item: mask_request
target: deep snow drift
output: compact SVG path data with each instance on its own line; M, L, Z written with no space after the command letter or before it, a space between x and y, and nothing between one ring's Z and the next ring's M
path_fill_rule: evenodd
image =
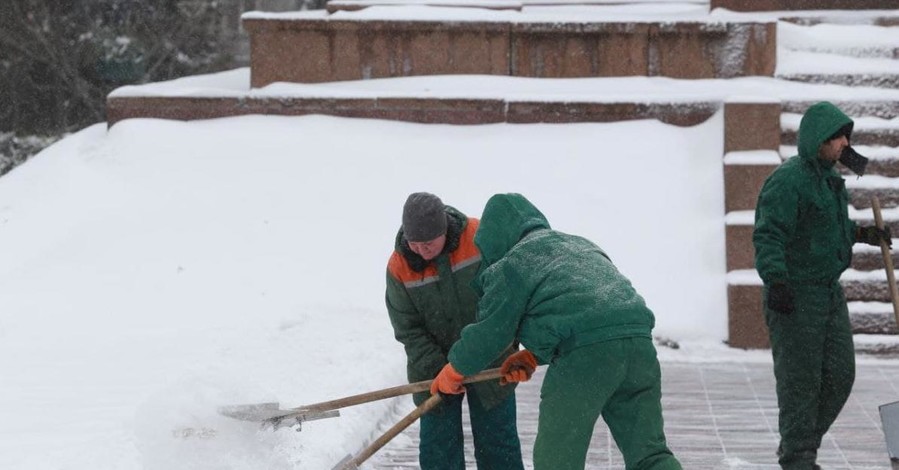
M651 121L605 124L448 126L320 117L246 117L187 123L152 120L125 120L108 131L99 124L61 141L0 180L0 287L0 469L330 468L347 453L357 451L392 405L388 401L346 409L340 418L307 423L303 431L257 432L256 427L217 416L215 406L268 400L296 406L404 383L404 353L394 338L382 303L385 268L407 193L428 189L470 215L478 216L488 197L497 192L522 192L543 210L555 228L589 237L604 247L657 312L657 334L697 344L718 344L726 335L721 114L701 125L684 129ZM675 352L686 361L707 353Z

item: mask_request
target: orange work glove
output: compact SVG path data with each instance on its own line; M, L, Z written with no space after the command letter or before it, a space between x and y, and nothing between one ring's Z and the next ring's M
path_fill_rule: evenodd
M452 364L447 363L432 382L430 390L432 395L436 394L439 392L446 394L461 394L465 392L465 389L462 383L464 376L456 371Z
M535 357L529 350L521 350L509 356L502 364L500 370L502 377L500 381L501 386L510 383L529 381L537 367L537 362Z

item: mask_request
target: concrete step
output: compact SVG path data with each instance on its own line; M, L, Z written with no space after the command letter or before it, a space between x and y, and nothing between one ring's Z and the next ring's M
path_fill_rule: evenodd
M805 52L821 54L831 54L844 57L863 58L899 59L899 27L870 24L821 22L811 25L801 25L787 21L779 21L778 26L778 52L787 51L787 57L779 56L779 59L789 59L793 57L792 52ZM822 61L802 65L817 68L830 65Z
M830 101L848 115L852 117L862 117L860 116L890 120L899 117L899 101L881 100L874 101L866 100L840 100L838 96L834 96ZM797 115L801 116L815 101L791 100L782 102L782 111L787 114ZM798 127L798 120L796 123Z
M852 302L877 302L890 303L891 299L885 271L883 269L872 271L859 271L850 269L845 272L841 278L841 285L843 286L847 301Z
M899 0L710 0L710 10L720 8L738 12L773 12L790 11L790 16L797 16L800 11L811 11L814 16L821 16L823 10L872 10L876 16L892 16L888 10L899 8Z
M876 196L880 203L881 208L899 207L899 186L895 186L899 181L895 178L886 178L876 175L867 174L863 180L853 180L851 175L847 181L847 186L854 184L858 181L865 181L866 185L863 187L847 187L850 198L850 204L858 210L866 210L872 207L871 199ZM879 181L890 182L883 185L885 186L876 186Z
M866 176L872 176L876 175L887 179L894 178L899 178L899 148L887 147L876 147L861 145L852 145L861 154L869 158L869 162L866 171ZM784 160L798 154L798 147L785 145L780 147L779 154L782 160ZM838 170L847 177L847 182L850 187L854 186L853 180L855 175L847 168L841 165L837 165ZM894 182L880 181L871 182L871 186L879 185L891 187ZM865 184L873 178L864 178Z
M853 133L853 144L872 146L880 146L895 147L899 146L899 129L891 128L883 128L879 129L856 129ZM791 129L787 129L782 132L781 141L783 144L796 146L798 140L797 135L797 130Z
M899 47L891 45L860 46L854 47L825 47L803 46L788 46L783 46L787 51L802 51L816 53L832 54L850 57L865 58L890 59L899 59Z
M868 25L890 27L899 26L899 12L882 10L867 12L860 10L852 11L850 15L845 11L839 11L834 14L827 14L820 11L808 12L802 15L780 15L779 20L801 26L813 26L821 24L856 25Z
M782 79L799 82L821 84L829 84L860 87L872 87L894 89L899 85L899 73L876 73L854 74L837 73L831 74L782 74L778 73L777 77Z
M863 244L856 244L853 248L852 269L859 271L876 271L884 269L884 262L880 248ZM894 239L893 246L896 247L892 252L892 257L894 266L899 266L899 239Z
M894 358L899 356L899 338L895 335L863 334L855 334L853 338L856 353L876 356Z
M895 117L885 119L878 117L856 117L850 114L855 123L852 139L853 145L858 146L899 147L899 118ZM796 146L798 141L798 131L802 115L795 113L782 113L781 118L781 145Z
M849 301L848 305L853 334L884 335L895 335L899 334L899 330L896 326L895 317L892 304L888 302L883 302Z
M867 25L839 25L823 24L809 27L799 26L779 21L776 77L788 80L811 83L836 84L858 87L894 88L899 81L899 64L897 46L899 42L899 27L883 27Z

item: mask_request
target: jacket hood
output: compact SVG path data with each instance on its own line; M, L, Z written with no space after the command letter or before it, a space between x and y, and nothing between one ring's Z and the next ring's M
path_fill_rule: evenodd
M803 116L800 125L798 139L798 149L800 157L806 160L817 161L819 148L827 139L848 124L852 125L853 121L834 105L828 102L820 102L811 106Z
M542 228L550 229L549 223L543 214L529 201L522 195L514 193L495 195L488 200L483 213L478 230L475 235L474 242L480 251L482 258L482 270L500 259L520 240L528 233L536 229Z

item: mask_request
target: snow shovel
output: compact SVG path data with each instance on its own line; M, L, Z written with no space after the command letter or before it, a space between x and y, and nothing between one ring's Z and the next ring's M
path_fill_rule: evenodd
M881 241L881 250L883 258L893 306L894 317L899 328L899 291L896 284L894 270L890 248L886 241ZM884 223L881 213L879 200L876 196L872 196L871 200L876 226L880 229L884 229Z
M349 454L336 465L332 470L359 470L359 466L379 450L391 440L418 419L436 406L442 401L441 394L433 395L380 436L368 446L354 456Z
M899 401L890 404L880 405L879 410L887 446L893 469L899 469ZM881 250L884 261L897 327L899 327L899 291L895 281L894 268L890 249L886 242L881 241ZM879 199L874 195L871 200L876 226L880 229L885 228L881 213Z
M287 409L280 409L279 403L262 403L258 404L225 406L218 409L219 413L225 416L243 421L258 422L265 428L270 427L275 430L285 427L297 426L297 431L302 430L302 422L339 416L339 409L389 398L430 390L432 380L428 380L374 391L323 402ZM499 368L485 370L479 373L465 378L463 383L467 384L500 378L501 374Z

